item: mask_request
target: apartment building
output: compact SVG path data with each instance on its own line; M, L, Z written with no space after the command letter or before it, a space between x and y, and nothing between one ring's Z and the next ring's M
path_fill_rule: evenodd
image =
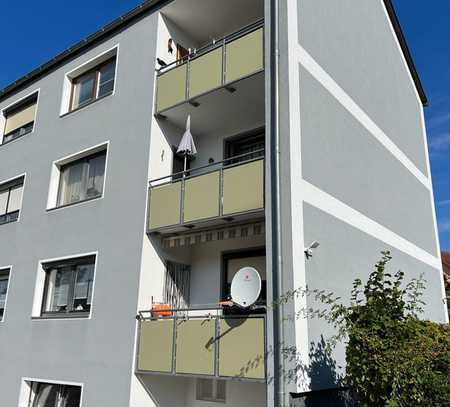
M321 346L333 332L323 320L291 317L303 309L316 306L308 297L274 307L272 302L289 290L307 286L332 291L346 300L354 278L366 278L383 250L392 250L392 268L404 270L408 279L424 274L426 285L424 318L444 322L447 318L423 110L426 98L390 0L307 0L297 1L259 0L151 0L98 31L0 92L0 405L26 407L157 407L264 406L339 405L341 392L337 383L345 357L343 344L326 356ZM245 308L220 304L230 299L230 286L235 273L245 266L258 270L262 288L255 305ZM183 155L176 153L188 119L197 154ZM304 253L312 245L311 256Z

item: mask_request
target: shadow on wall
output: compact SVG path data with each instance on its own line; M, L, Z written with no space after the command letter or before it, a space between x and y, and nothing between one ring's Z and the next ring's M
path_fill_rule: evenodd
M332 356L331 350L322 336L318 343L311 342L309 357L310 361L310 365L306 366L301 362L297 352L284 352L289 359L288 363L292 366L292 370L287 372L287 380L292 382L294 380L298 383L304 378L309 378L312 392L293 394L291 400L290 407L358 407L359 405L352 396L350 391L343 387L343 375L337 371L340 370Z
M325 340L322 335L320 341L316 343L311 342L311 348L309 356L310 360L309 375L311 382L311 386L312 390L318 390L326 388L331 388L342 385L343 376L337 372L338 366L337 367L336 362L332 357L330 349L329 350Z
M349 391L344 389L331 389L327 390L322 390L317 392L313 394L296 395L292 397L290 407L318 407L316 406L325 407L359 407L359 404L355 401L352 398Z

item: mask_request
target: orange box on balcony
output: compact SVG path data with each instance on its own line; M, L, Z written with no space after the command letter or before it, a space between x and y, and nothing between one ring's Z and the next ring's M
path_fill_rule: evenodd
M159 303L154 303L151 310L153 318L154 317L168 317L173 315L173 312L171 311L171 307L169 304Z

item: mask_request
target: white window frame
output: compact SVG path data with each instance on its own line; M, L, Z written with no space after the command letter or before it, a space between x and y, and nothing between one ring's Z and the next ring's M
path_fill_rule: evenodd
M33 386L34 383L41 383L59 385L72 386L76 386L81 388L80 401L80 407L84 406L83 405L84 387L84 383L67 381L57 380L51 380L47 379L26 377L22 377L21 386L20 390L19 397L18 407L29 407L35 396Z
M38 113L40 93L40 88L37 88L24 96L16 100L10 104L2 108L0 112L0 146L4 144L4 133L6 121L6 115L5 113L19 103L37 93L36 109L34 118L33 129L29 132L22 136L16 138L6 143L7 145L26 136L30 135L35 132L36 126Z
M5 322L6 317L7 313L7 309L8 297L10 290L12 271L13 266L9 265L8 266L0 267L0 272L8 271L8 281L4 307L3 317L1 318L0 316L0 324Z
M116 61L115 64L114 83L113 92L104 98L115 95L117 86L117 79L119 56L119 43L79 65L71 70L65 73L63 83L62 97L60 111L60 117L75 113L91 105L98 100L102 100L103 98L97 99L78 108L71 110L71 98L73 85L72 81L87 72L111 58L115 57Z
M48 212L52 212L56 210L61 210L99 200L104 198L107 181L107 174L110 148L109 147L110 142L109 140L102 143L61 158L53 162L51 169L49 190L46 210ZM62 173L61 169L66 165L99 152L106 151L105 165L103 185L101 196L91 199L71 203L67 205L58 206L58 196L60 185L60 181Z
M8 179L0 181L0 186L6 184L15 180L23 177L23 182L22 193L19 212L17 220L13 222L4 223L4 224L0 226L4 226L8 224L12 224L20 222L21 214L22 216L23 206L23 199L25 191L26 181L26 173L22 173L22 174L17 175Z
M32 309L31 318L38 321L40 320L44 321L73 320L88 320L92 318L95 301L95 293L97 274L98 260L99 258L98 251L93 252L79 253L61 257L44 259L39 261L38 266ZM92 287L92 295L89 314L86 316L69 316L62 314L60 316L50 317L42 315L42 307L44 298L46 275L47 272L44 264L49 263L75 259L90 256L95 256L94 273Z

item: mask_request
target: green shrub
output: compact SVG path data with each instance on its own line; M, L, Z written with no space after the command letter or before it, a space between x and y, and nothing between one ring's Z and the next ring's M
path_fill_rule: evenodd
M364 286L360 280L355 281L352 292L352 301L350 306L345 306L335 303L328 318L338 329L339 336L345 336L349 339L346 351L346 375L345 380L366 407L410 407L414 406L441 407L450 405L450 331L448 326L417 319L423 304L421 297L424 288L423 279L414 280L403 288L404 273L398 272L393 276L385 272L386 265L391 259L389 252L383 252L383 258L376 264L375 269Z

